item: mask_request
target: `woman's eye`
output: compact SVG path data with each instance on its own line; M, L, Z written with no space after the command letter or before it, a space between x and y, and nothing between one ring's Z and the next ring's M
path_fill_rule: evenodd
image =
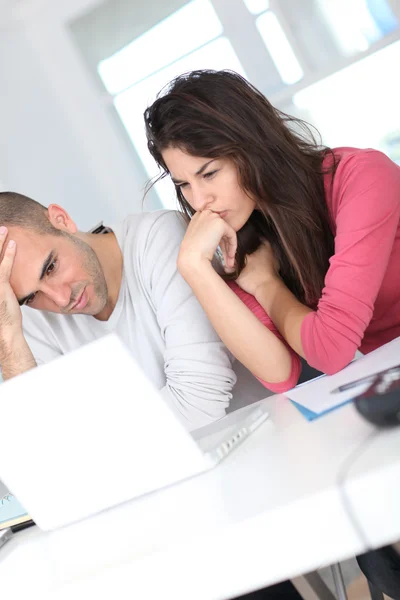
M179 184L175 184L178 189L183 189L188 186L188 183L183 183Z
M210 178L217 173L217 170L213 170L213 171L205 173L203 176L205 179L209 179Z

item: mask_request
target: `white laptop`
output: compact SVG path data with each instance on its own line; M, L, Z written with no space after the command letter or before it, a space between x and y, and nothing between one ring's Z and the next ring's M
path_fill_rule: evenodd
M84 518L105 509L205 471L214 466L268 417L264 404L246 408L237 415L229 415L227 426L224 419L204 429L208 435L202 437L199 429L193 436L188 433L137 365L130 353L116 335L112 334L2 384L0 396L1 433L0 478L41 529L50 530Z

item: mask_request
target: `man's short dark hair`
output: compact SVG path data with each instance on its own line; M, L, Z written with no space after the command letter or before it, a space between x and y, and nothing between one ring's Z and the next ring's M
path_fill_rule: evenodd
M47 208L38 202L24 195L14 192L6 191L8 192L0 192L0 226L15 226L31 230L43 235L47 234L52 235L57 235L62 233L52 225L48 218Z

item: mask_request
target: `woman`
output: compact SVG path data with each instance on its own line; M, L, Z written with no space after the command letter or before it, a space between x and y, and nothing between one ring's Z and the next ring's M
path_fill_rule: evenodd
M221 337L237 358L262 380L282 382L294 365L286 347L270 329L256 325L253 313L260 309L259 303L289 346L315 368L329 374L339 371L352 360L357 349L366 353L400 335L400 168L381 152L348 148L329 149L318 145L305 124L276 110L261 93L234 72L196 71L176 78L145 113L149 150L166 175L171 175L182 210L191 219L178 259L179 270L195 293ZM212 267L211 261L219 245L224 258L224 280L236 281L229 289ZM247 301L249 308L238 302L237 295Z
M332 374L349 364L358 348L365 354L400 335L400 168L378 151L349 148L329 149L318 145L305 124L276 110L262 94L237 74L230 72L197 71L178 77L145 113L149 150L165 175L171 174L182 210L191 220L181 248L177 266L198 298L223 340L235 355L261 379L284 382L294 363L280 339L275 337L269 318L291 348L315 368ZM390 594L393 568L383 556L385 549L359 558L362 569L373 582L379 573L379 585ZM211 261L219 245L224 258L224 279L236 282L229 289L212 268ZM264 598L296 596L296 591L284 587L260 592ZM260 318L261 310L267 328L255 323L254 313ZM248 305L240 304L237 295Z

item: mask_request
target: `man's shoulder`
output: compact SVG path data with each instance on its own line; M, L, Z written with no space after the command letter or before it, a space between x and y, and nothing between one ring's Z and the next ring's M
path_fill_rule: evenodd
M142 249L147 251L149 244L162 248L171 244L179 244L183 238L187 227L184 216L177 211L169 210L156 210L158 211L128 215L124 220L120 227L113 228L122 247L131 250L135 248L140 251Z
M161 229L166 228L177 228L183 231L186 227L186 223L183 214L174 210L163 209L150 212L131 214L124 219L124 223L127 231L134 230L141 233L150 233L154 227Z

